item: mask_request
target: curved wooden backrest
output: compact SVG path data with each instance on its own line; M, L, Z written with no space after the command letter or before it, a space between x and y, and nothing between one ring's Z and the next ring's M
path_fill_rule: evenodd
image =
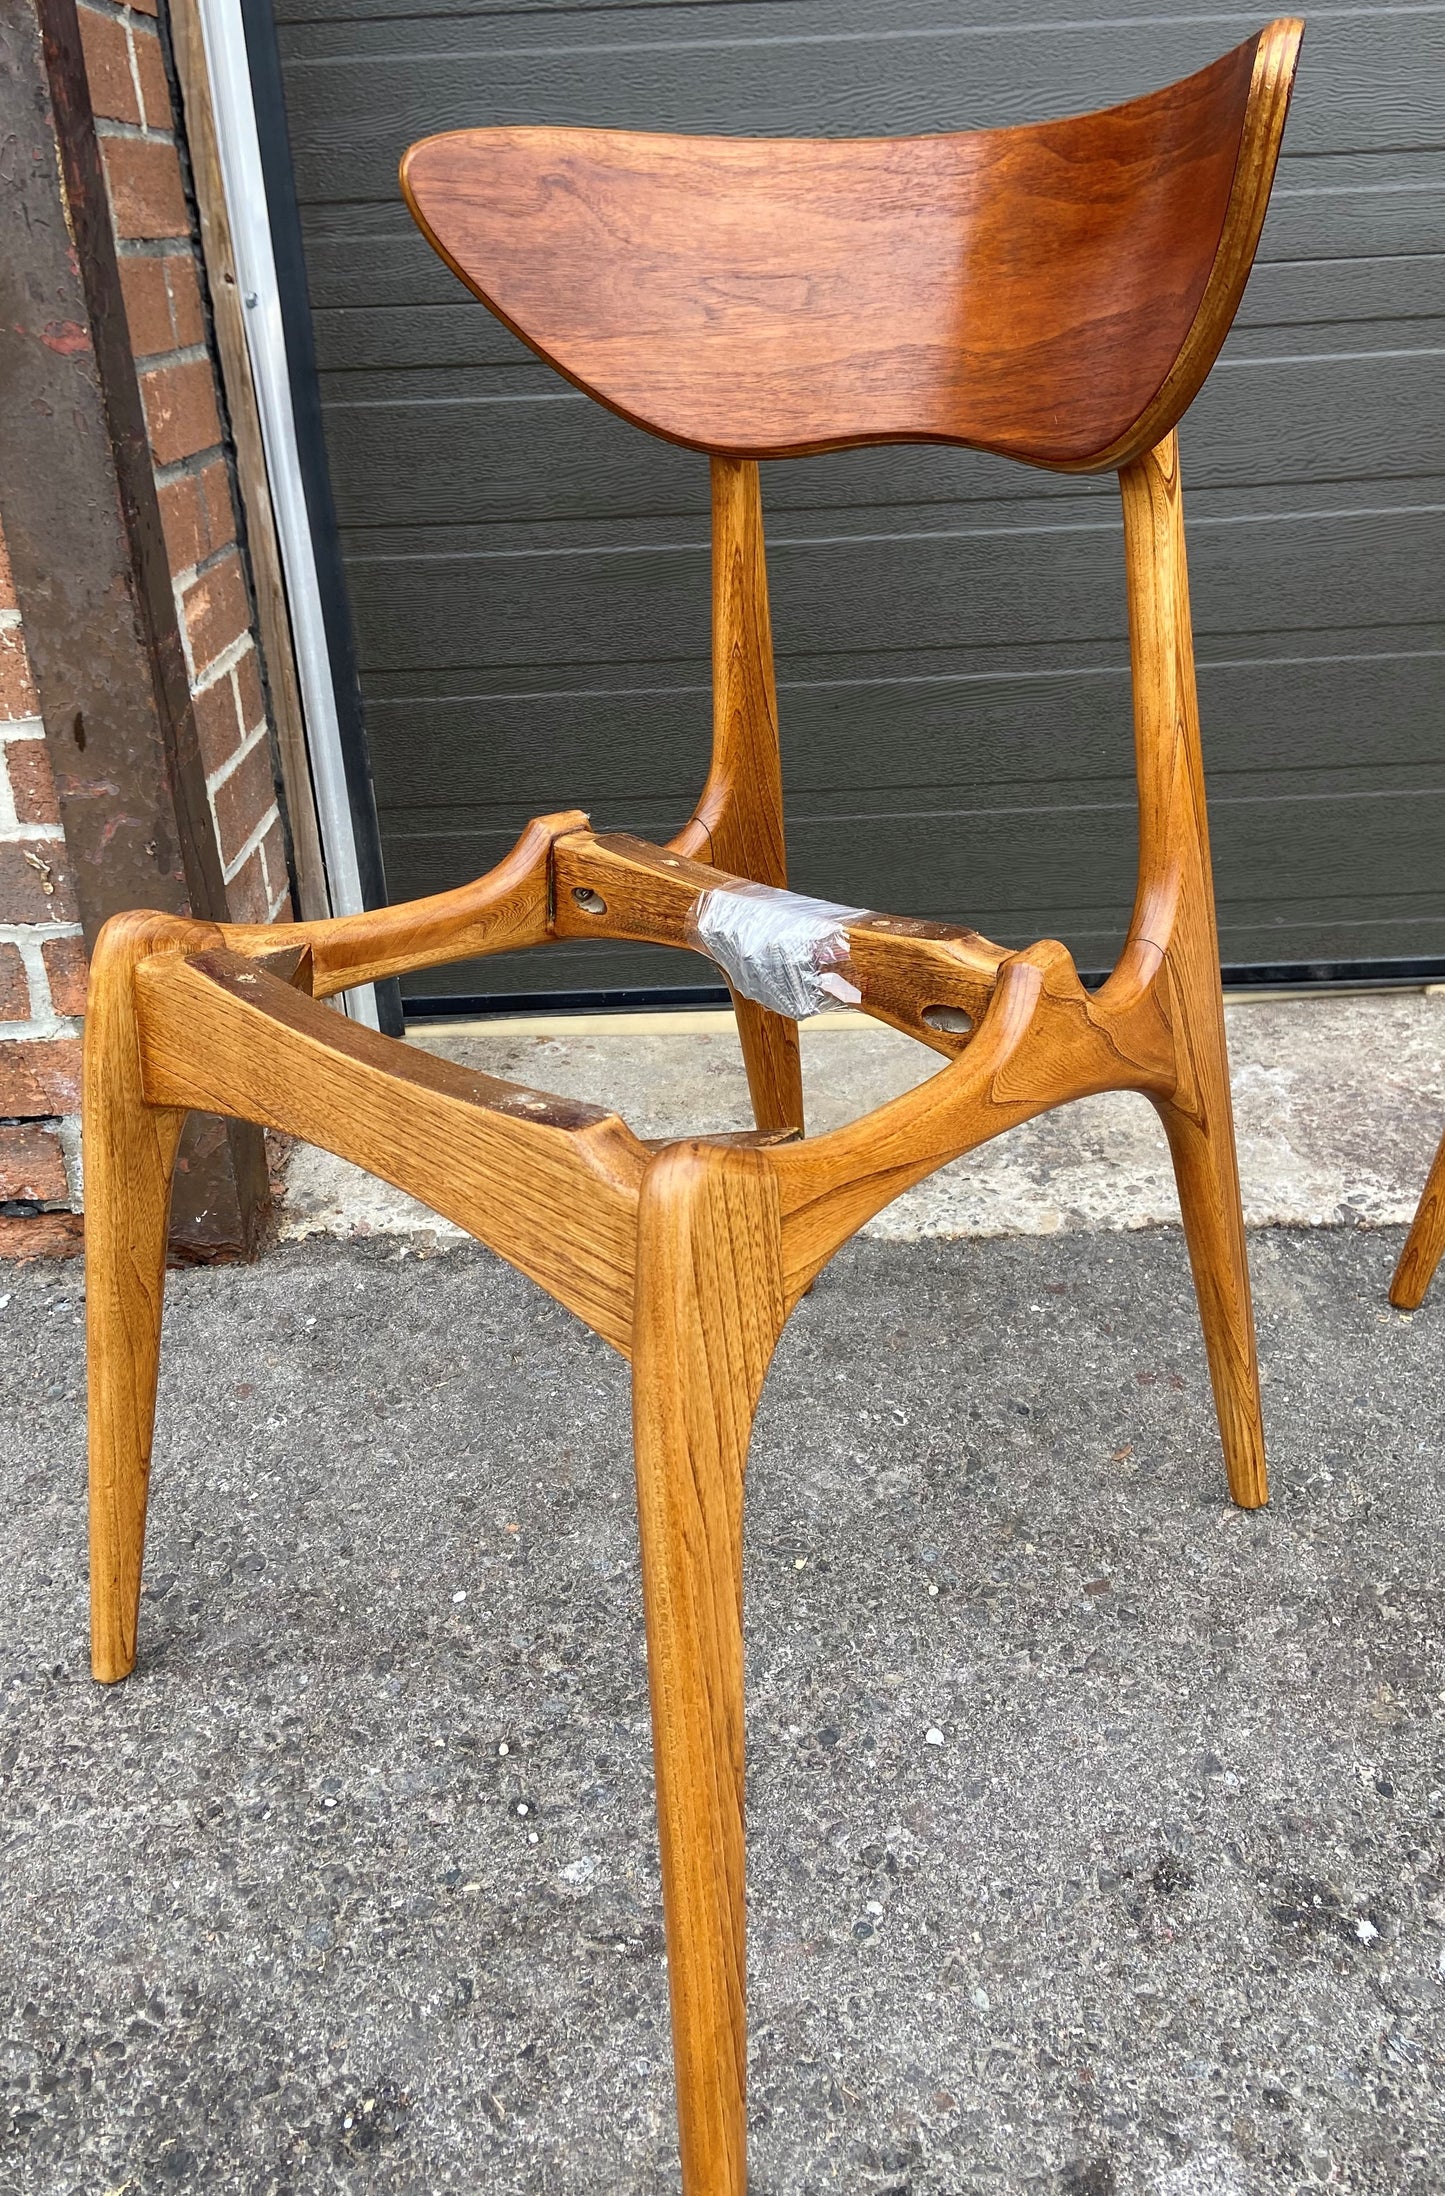
M963 442L1064 471L1122 465L1167 434L1199 389L1233 318L1256 248L1278 154L1303 24L1281 19L1200 73L1144 98L1087 116L1005 130L895 140L749 140L558 128L496 128L452 132L416 143L402 160L402 189L426 237L493 312L581 389L652 433L720 455L774 457L898 439Z

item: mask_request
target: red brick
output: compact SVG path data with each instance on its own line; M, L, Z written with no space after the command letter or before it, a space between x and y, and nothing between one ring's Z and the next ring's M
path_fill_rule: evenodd
M79 1256L83 1250L83 1218L72 1211L20 1217L0 1215L0 1259L21 1264Z
M253 646L243 654L236 666L241 726L248 733L263 721L265 710L260 674L260 660L256 650Z
M169 566L173 575L194 567L211 552L197 478L184 474L158 487L159 507Z
M164 264L171 295L177 347L186 347L203 342L206 332L195 261L190 253L167 256Z
M209 358L156 368L142 375L140 381L153 457L159 466L172 465L220 442L220 425L216 407L214 378Z
M0 1115L20 1118L64 1115L78 1111L80 1099L81 1042L79 1038L19 1039L0 1044Z
M125 0L132 12L155 18L158 13L158 0Z
M0 608L13 609L17 607L13 576L3 535L0 533Z
M124 25L120 19L95 12L83 5L77 10L87 78L93 109L97 117L138 124L143 120L130 65L130 53Z
M261 851L259 846L248 858L242 868L226 887L227 903L231 920L235 922L265 922L269 916L269 898L262 866ZM0 1062L8 1048L0 1044Z
M184 594L183 605L193 664L199 674L249 629L249 608L239 556L232 552L203 574Z
M21 1126L0 1126L0 1201L23 1201L41 1204L66 1204L70 1193L63 1152L55 1130L29 1124Z
M193 696L193 706L203 763L208 776L229 760L241 742L242 730L237 717L235 692L231 674L227 674Z
M117 235L123 239L156 239L189 236L189 224L175 147L164 141L101 137Z
M19 628L11 627L0 630L0 722L38 715L38 706L22 636Z
M174 122L170 91L157 34L146 25L136 23L133 28L135 59L143 98L146 125L152 129L172 130Z
M177 347L164 262L156 257L133 253L120 255L119 266L132 352L138 359L167 352Z
M30 1016L30 998L28 978L18 947L9 942L0 944L0 1022L29 1020Z
M30 841L0 841L0 921L15 923L71 922L77 919L62 839L39 839ZM0 1117L8 1109L0 1104Z
M194 566L231 544L236 536L226 463L219 459L204 466L198 474L182 474L159 486L159 501L170 566L173 576Z
M276 800L268 741L262 738L249 751L233 772L215 789L212 797L222 864L229 867Z
M263 841L261 850L265 858L269 896L273 896L287 888L289 883L284 831L278 813Z
M16 815L21 824L59 824L60 817L48 752L43 738L11 739L3 743Z
M235 513L232 500L229 471L224 460L218 458L204 466L198 477L202 500L205 507L208 536L212 552L236 539Z
M49 984L53 1009L59 1016L81 1018L85 1014L89 967L83 937L73 936L43 940L42 956Z

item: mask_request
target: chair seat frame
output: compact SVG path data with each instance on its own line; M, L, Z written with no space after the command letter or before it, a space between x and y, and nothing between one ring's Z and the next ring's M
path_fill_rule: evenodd
M746 2186L745 1884L742 1547L745 1464L753 1418L778 1335L808 1284L859 1227L915 1182L1008 1129L1080 1096L1138 1091L1159 1111L1173 1159L1231 1493L1247 1509L1267 1500L1258 1371L1231 1107L1196 696L1176 423L1232 319L1264 213L1301 27L1290 20L1259 35L1252 60L1205 73L1229 92L1243 147L1223 233L1176 378L1121 445L1094 454L1121 481L1140 831L1136 899L1124 949L1103 987L1090 993L1058 941L1011 952L962 927L873 913L846 920L848 966L860 1009L943 1055L934 1077L848 1126L805 1140L797 1024L732 986L756 1129L646 1143L614 1114L472 1072L361 1027L324 1005L339 992L421 968L583 936L689 947L700 896L739 886L787 894L782 789L758 469L754 454L711 446L714 746L694 815L666 846L594 832L580 811L536 818L498 868L461 889L367 914L275 927L216 925L139 912L109 922L93 953L84 1064L93 1670L112 1683L134 1667L159 1354L171 1173L190 1110L253 1121L328 1149L421 1199L526 1273L630 1360L642 1568L683 2178L686 2196L743 2196Z
M632 1361L637 1478L680 2114L688 2194L745 2188L742 1512L747 1440L768 1365L786 1318L815 1275L863 1223L916 1181L1010 1128L1072 1099L1109 1090L1140 1091L1158 1110L1170 1142L1233 1498L1251 1508L1267 1497L1255 1344L1230 1102L1198 726L1177 448L1173 434L1121 473L1135 704L1140 856L1135 912L1118 966L1091 994L1062 943L1009 952L962 927L870 915L847 929L862 1009L947 1057L940 1073L859 1121L804 1141L797 1025L736 996L757 1131L645 1144L616 1115L469 1071L363 1028L322 1003L344 989L446 961L598 934L682 947L699 893L743 879L784 889L780 789L757 464L713 459L715 732L712 769L692 820L665 848L594 831L577 811L536 819L499 867L461 890L365 915L281 926L208 925L145 912L112 919L94 953L84 1075L89 1343L93 1672L112 1683L134 1667L172 1167L189 1110L247 1119L330 1150L418 1197L529 1275Z

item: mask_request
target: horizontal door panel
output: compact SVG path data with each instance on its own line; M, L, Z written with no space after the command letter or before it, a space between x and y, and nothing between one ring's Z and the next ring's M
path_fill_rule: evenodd
M534 523L707 512L707 460L642 433L578 394L554 388L531 396L491 395L481 384L465 395L419 399L399 389L394 401L330 402L325 431L342 527L402 526L422 515L437 524ZM1302 354L1290 336L1280 354L1222 359L1182 428L1189 486L1445 476L1445 343L1395 350L1371 349L1367 333L1330 328ZM1079 481L967 451L917 445L768 463L763 477L766 511L1079 495Z
M1085 673L800 687L783 682L780 692L784 776L790 810L813 813L822 801L864 816L898 804L902 792L946 806L1029 805L1077 796L1084 785L1123 783L1133 750L1128 665ZM431 815L461 833L484 826L511 838L531 815L580 805L603 824L649 832L672 829L690 809L705 774L710 734L709 696L697 687L687 694L543 695L471 700L418 698L369 706L377 799L388 831L424 831ZM1200 687L1206 761L1212 787L1296 772L1324 790L1332 774L1368 785L1387 782L1411 766L1445 765L1445 649L1412 657L1202 665Z
M613 655L662 662L706 659L709 620L708 551L702 543L602 553L352 558L351 578L363 670L424 670L434 665L606 662ZM1110 638L1126 630L1118 529L1093 524L1021 534L783 540L772 553L774 628L779 652L926 647L966 641L980 646ZM1445 506L1331 514L1324 493L1321 513L1191 525L1190 556L1196 623L1200 633L1322 633L1336 623L1393 625L1435 616L1445 552Z
M1006 126L1106 106L1153 89L1210 62L1234 37L1221 20L1111 22L1031 26L1028 36L954 24L912 34L850 14L850 33L830 39L776 25L768 36L697 35L697 13L680 9L645 35L611 44L585 30L532 48L513 42L507 26L411 18L403 40L388 30L375 54L311 55L289 42L286 83L300 197L358 202L390 197L401 152L416 138L445 130L532 122L728 134L837 136L905 134ZM1392 12L1386 25L1363 9L1358 16L1322 16L1312 25L1289 131L1293 156L1437 145L1445 138L1445 14Z

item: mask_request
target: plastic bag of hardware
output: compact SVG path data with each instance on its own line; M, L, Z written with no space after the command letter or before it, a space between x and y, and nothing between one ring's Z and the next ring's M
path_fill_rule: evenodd
M795 1020L808 1018L830 1005L856 1005L862 997L849 962L848 923L863 919L870 911L820 900L749 882L707 890L694 903L688 918L688 939L724 970L735 990L775 1013Z

